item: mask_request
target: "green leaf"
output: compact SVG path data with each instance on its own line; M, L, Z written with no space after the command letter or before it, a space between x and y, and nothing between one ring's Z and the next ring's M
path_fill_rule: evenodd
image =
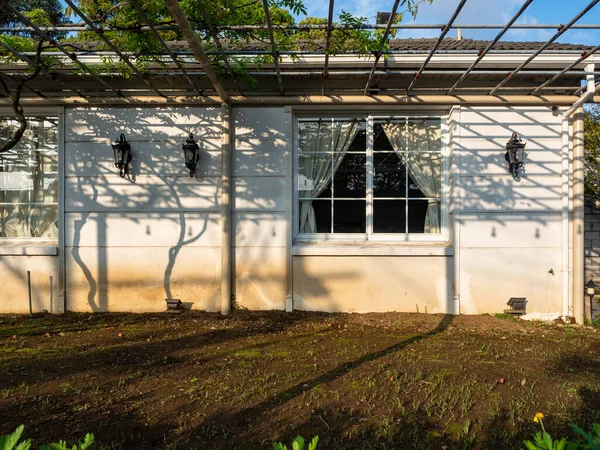
M297 436L294 440L292 444L292 450L303 450L305 445L305 442L303 437L299 436Z
M26 440L22 442L17 445L18 441L19 441L24 430L24 425L20 425L13 433L4 436L0 436L0 450L29 450L31 446L31 440Z

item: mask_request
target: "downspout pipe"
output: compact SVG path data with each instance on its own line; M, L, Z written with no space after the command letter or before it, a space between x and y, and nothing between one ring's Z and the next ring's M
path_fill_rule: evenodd
M451 116L452 120L449 120L448 127L448 132L451 137L451 141L449 143L453 157L452 168L453 183L452 208L453 227L452 236L454 252L453 257L453 315L460 315L460 269L461 243L460 239L461 227L461 205L460 190L461 186L460 173L461 162L460 159L460 145L455 145L460 138L459 131L459 127L455 126L455 123L460 123L460 106L456 106L452 110Z
M570 123L569 118L563 118L561 136L562 140L561 157L561 244L562 252L561 256L562 274L562 303L561 314L563 318L569 317L570 289L569 256L569 160L569 129Z
M231 184L232 162L231 135L231 105L224 103L221 106L221 125L222 139L221 143L222 159L221 194L221 313L225 315L230 313L232 300L232 248L231 225Z
M562 184L562 272L563 276L562 289L562 317L568 317L573 316L578 323L584 323L584 294L583 290L584 278L584 175L583 170L584 150L583 127L583 106L587 101L592 101L600 86L596 87L593 72L595 68L595 64L588 64L585 69L588 74L586 78L587 86L586 92L562 115ZM573 120L573 212L572 216L573 224L573 268L569 267L569 208L569 128L571 116L577 112ZM571 284L572 282L573 294L572 304L569 296Z

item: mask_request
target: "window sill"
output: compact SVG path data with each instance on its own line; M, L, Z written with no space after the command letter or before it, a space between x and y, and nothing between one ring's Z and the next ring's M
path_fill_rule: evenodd
M26 242L28 241L0 241L0 256L58 256L58 249L56 241Z
M312 244L302 243L297 243L292 248L292 255L295 256L453 256L453 248L444 243L412 244L408 245L404 244L360 243L329 243L316 243Z

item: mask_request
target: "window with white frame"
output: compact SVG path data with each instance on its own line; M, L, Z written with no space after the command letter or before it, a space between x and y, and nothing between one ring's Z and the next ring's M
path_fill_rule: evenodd
M442 119L438 117L393 117L339 118L299 118L297 124L296 195L296 237L301 240L314 238L372 240L402 240L412 236L419 240L434 239L442 234L443 205L442 186L443 175Z
M38 118L30 117L27 129L20 142L10 151L0 155L0 238L58 238L58 160L57 156L58 140L57 132L58 128L57 118ZM0 142L5 142L13 135L19 123L9 118L0 118Z

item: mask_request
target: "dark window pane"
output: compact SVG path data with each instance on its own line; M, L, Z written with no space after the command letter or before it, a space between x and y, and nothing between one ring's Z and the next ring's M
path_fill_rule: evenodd
M374 197L397 197L404 198L406 195L406 179L405 166L394 151L389 153L374 153L374 170L373 189Z
M314 233L331 233L331 200L319 200L305 201L301 200L299 203L299 230L301 234Z
M363 200L336 200L334 203L334 233L366 233L366 202Z
M334 176L334 194L336 198L366 198L366 154L346 154Z
M374 233L405 233L405 227L406 223L405 218L405 206L406 204L404 200L375 200L373 208L373 229Z
M391 144L386 134L382 123L375 123L373 127L374 133L374 147L373 147L375 151L393 151L395 150ZM391 122L395 124L394 127L388 128L390 132L393 130L399 133L403 136L405 128L405 123ZM401 137L400 139L403 143L404 139L405 138ZM404 150L404 145L403 147L399 150Z
M435 234L440 232L440 201L416 200L409 200L408 206L409 212L409 233L433 233Z
M358 127L359 127L358 131L352 143L348 149L348 151L355 152L362 152L366 151L366 137L367 135L364 123L359 123Z

